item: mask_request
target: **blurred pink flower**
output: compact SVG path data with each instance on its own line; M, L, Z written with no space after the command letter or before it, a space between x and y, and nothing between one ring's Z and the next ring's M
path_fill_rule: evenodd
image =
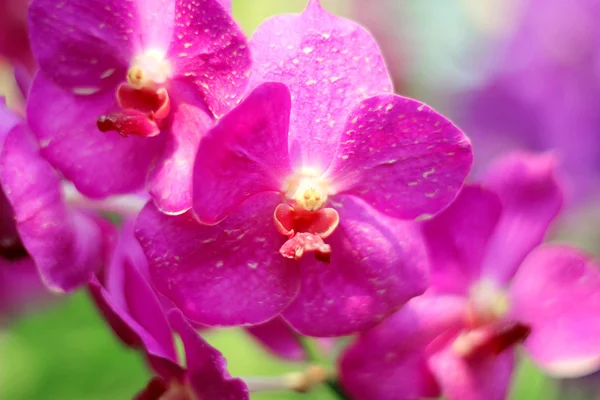
M514 366L514 346L521 342L536 364L553 376L574 377L592 373L600 367L600 279L600 266L576 248L557 245L540 245L548 227L562 204L562 192L554 176L553 156L512 153L494 165L482 181L483 186L466 186L454 203L436 217L423 223L423 230L428 244L432 269L432 285L426 294L412 300L400 311L372 330L363 334L347 349L340 362L342 383L351 395L360 400L416 399L442 396L450 400L502 400L506 398Z

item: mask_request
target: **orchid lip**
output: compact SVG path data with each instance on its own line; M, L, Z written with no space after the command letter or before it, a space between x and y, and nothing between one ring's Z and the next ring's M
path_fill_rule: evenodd
M527 339L531 332L531 327L520 322L508 321L497 321L499 322L481 328L465 332L458 336L452 345L452 349L461 356L467 358L479 357L491 355L496 356L515 345L523 342Z
M97 123L99 130L103 132L114 131L125 137L131 134L144 137L152 137L160 134L160 123L169 115L170 109L170 99L167 91L164 87L157 90L144 88L140 89L136 89L127 83L120 85L117 91L117 102L122 109L106 115L102 115L98 118Z
M331 247L322 241L332 234L339 224L339 215L335 209L325 207L328 199L328 184L316 170L304 168L299 172L291 176L286 180L282 190L287 203L278 204L273 215L276 230L289 238L281 247L280 254L285 257L298 260L307 252L313 252L317 260L326 263L330 262Z
M121 110L100 116L97 121L98 129L103 132L114 131L125 137L131 134L144 137L152 137L159 134L161 121L169 115L170 109L170 99L167 90L163 85L171 76L171 65L166 61L164 53L156 50L150 50L134 58L126 76L126 82L118 86L116 94L118 104Z

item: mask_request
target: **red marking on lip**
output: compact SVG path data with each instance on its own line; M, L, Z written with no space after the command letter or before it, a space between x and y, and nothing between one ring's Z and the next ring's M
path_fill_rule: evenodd
M159 134L161 122L169 115L170 109L170 101L167 91L163 88L157 90L142 88L144 89L137 89L125 83L120 85L117 91L117 100L121 110L100 116L97 121L97 126L101 132L115 131L125 137L131 135L136 135L144 137L152 137Z

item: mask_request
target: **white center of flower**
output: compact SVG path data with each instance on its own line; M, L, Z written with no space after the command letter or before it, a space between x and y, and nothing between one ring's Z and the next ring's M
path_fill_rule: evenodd
M291 176L286 182L284 186L283 191L288 199L294 201L296 205L305 210L310 211L316 211L324 207L328 198L328 185L326 181L321 178L321 174L314 170L306 168L303 168L300 172Z
M138 89L151 87L154 85L159 85L165 83L171 74L171 67L169 63L165 58L165 53L157 50L149 50L144 53L135 57L127 74L127 80L130 85Z
M470 308L474 318L477 322L482 324L491 322L499 319L509 312L510 304L509 299L505 291L497 286L494 282L487 280L482 280L473 285L470 290L469 297Z

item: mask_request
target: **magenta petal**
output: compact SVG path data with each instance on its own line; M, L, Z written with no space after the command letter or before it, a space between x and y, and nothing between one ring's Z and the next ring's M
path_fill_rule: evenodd
M26 311L37 304L41 304L42 300L47 302L49 295L47 289L42 283L33 260L26 256L15 260L8 260L0 259L0 328L2 328L5 321Z
M32 71L36 68L31 52L28 35L27 26L27 11L29 4L29 0L2 0L0 3L0 57L8 59L14 65L19 64L27 68Z
M502 205L502 216L492 237L483 264L483 274L500 283L507 282L513 276L521 262L529 252L541 243L550 224L561 208L563 200L563 194L555 173L557 161L551 153L539 154L512 152L494 164L481 181L485 186L499 195Z
M219 0L219 2L224 9L230 13L232 12L232 0Z
M153 377L148 383L145 388L135 395L134 400L160 400L169 388L167 383L162 378L158 377Z
M278 356L291 361L296 361L305 360L306 355L300 342L298 334L293 330L287 322L279 317L277 317L263 324L247 327L245 330L261 343L264 347Z
M279 314L294 298L298 290L299 276L297 264L278 255L278 250L285 238L274 228L273 211L280 200L277 194L260 194L246 201L239 210L217 226L208 226L198 223L189 212L179 216L168 216L161 213L150 203L143 209L136 222L136 235L148 257L152 279L157 290L175 303L190 320L207 325L237 325L262 323Z
M151 195L157 206L161 211L171 214L180 214L192 208L192 173L196 154L201 138L212 124L210 117L202 110L194 106L181 103L173 113L172 126L166 134L167 138L162 152L150 170L147 182L147 186Z
M89 286L90 291L98 307L114 331L127 345L141 348L150 355L164 358L176 364L177 360L174 350L174 342L172 336L168 342L154 336L153 332L148 331L130 312L118 304L112 294L105 289L95 277L91 279ZM163 316L165 323L168 323L161 309L159 315ZM155 307L151 303L150 308Z
M173 36L167 57L173 65L175 78L193 83L204 98L211 111L217 116L221 116L235 106L237 98L242 95L246 87L251 66L250 52L245 36L226 9L216 0L177 0L176 5Z
M293 99L290 133L291 146L299 150L302 164L317 169L325 170L330 162L347 116L360 100L376 94L392 91L392 85L378 47L370 34L356 23L334 16L323 10L318 1L312 0L302 15L278 15L267 20L259 26L250 41L253 53L253 67L252 86L267 81L281 81L289 86Z
M136 19L137 13L136 2L116 0L67 0L58 2L54 0L32 0L29 11L29 24L32 49L41 70L52 80L67 89L76 91L89 90L99 91L124 78L127 67L135 49L139 44L139 34Z
M0 137L3 139L13 127L22 122L22 117L7 107L5 97L0 96Z
M13 75L21 96L25 100L26 100L33 81L34 74L29 71L25 66L19 64L17 65L13 65Z
M13 128L5 140L0 157L0 180L9 201L14 209L18 232L27 251L34 260L42 278L51 289L62 291L69 291L87 282L93 272L97 271L104 265L103 232L94 220L83 214L69 209L63 199L58 175L40 155L33 138L24 124Z
M433 218L422 224L423 233L427 244L431 266L431 289L437 292L448 293L467 294L472 284L480 278L481 265L489 240L495 229L501 214L501 205L498 196L494 193L479 186L465 186L456 199L449 207Z
M288 138L290 103L290 93L285 85L278 83L265 83L256 88L240 105L221 119L217 125L203 139L198 150L194 172L193 184L194 198L194 212L203 223L212 224L219 222L249 197L265 191L278 192L282 190L284 179L291 174L291 170L287 146Z
M100 132L96 124L97 118L116 105L113 92L88 96L74 96L63 90L38 73L34 80L28 103L28 120L41 145L43 155L70 180L74 183L79 191L90 197L101 197L113 194L132 192L142 188L144 184L149 166L162 144L163 135L153 138L146 138L131 136L125 138L114 132Z
M208 344L194 329L179 310L171 310L168 315L169 321L174 330L180 335L186 353L187 379L189 384L193 389L195 394L199 399L222 400L240 400L249 399L248 389L241 379L231 377L227 370L227 362L220 352Z
M183 375L183 370L179 365L176 357L174 354L174 344L172 336L170 343L160 341L149 332L131 315L124 309L115 302L112 296L100 283L94 276L90 281L89 288L90 293L98 308L114 332L126 345L141 349L145 354L149 363L154 371L162 377L168 380L175 378L180 379Z
M470 170L473 156L468 138L446 118L418 101L390 94L376 96L363 101L348 116L337 150L327 175L333 186L333 193L344 193L356 195L384 214L397 218L408 219L437 213L455 198Z
M439 382L444 398L448 400L506 400L514 367L514 352L510 350L504 351L499 355L467 360L459 356L453 351L452 346L448 347L432 355L429 361L429 366Z
M326 241L331 247L331 260L328 265L306 255L300 262L302 277L301 289L299 295L282 315L300 333L313 336L340 336L363 330L372 326L395 311L411 298L424 292L428 281L427 264L424 244L416 225L389 218L375 211L367 205L348 196L341 196L336 207L340 216L340 225Z
M463 298L451 296L421 296L411 300L399 311L374 328L359 336L357 340L345 350L340 362L340 374L343 387L354 398L364 400L419 400L424 397L436 397L440 395L438 386L427 365L427 354L426 349L434 339L445 334L453 335L462 328L462 320L466 304Z
M120 237L112 256L111 264L104 270L104 278L105 284L101 285L95 277L90 281L89 290L98 307L115 333L126 345L141 349L146 353L148 360L155 372L166 379L182 376L182 371L178 364L172 332L159 300L142 273L147 266L147 261L138 242L133 235L133 227L130 220L123 224Z
M525 342L525 346L535 361L550 374L562 377L575 377L585 375L600 368L600 290L600 266L580 251L567 246L547 245L534 250L525 260L514 277L510 289L513 318L531 326L531 333Z
M139 243L135 238L133 232L133 223L129 221L123 224L120 237L113 255L111 263L106 270L104 278L106 282L105 286L112 297L115 304L121 307L153 337L161 346L171 360L177 360L171 331L160 301L144 275L144 271L148 269L147 260Z

